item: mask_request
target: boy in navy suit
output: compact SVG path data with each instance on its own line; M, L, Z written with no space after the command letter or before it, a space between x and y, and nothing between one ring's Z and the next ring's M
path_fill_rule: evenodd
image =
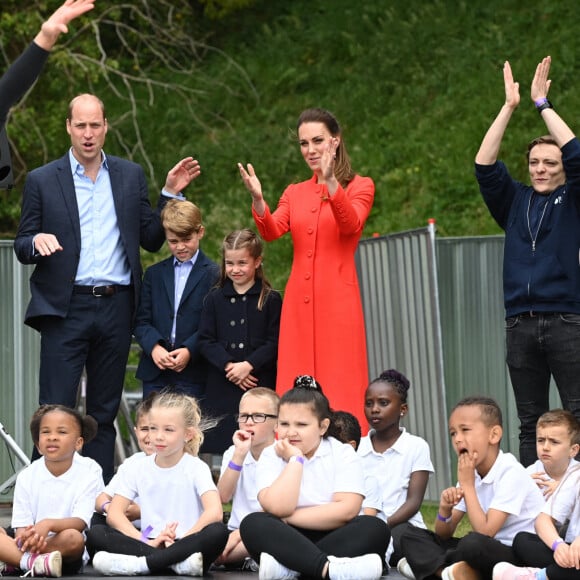
M143 383L143 397L156 390L171 386L197 398L203 396L206 378L206 363L198 354L197 342L199 321L204 299L219 277L219 267L198 248L205 232L199 208L189 201L169 200L160 215L166 236L166 240L172 256L148 268L144 276L134 335L143 349L136 375Z

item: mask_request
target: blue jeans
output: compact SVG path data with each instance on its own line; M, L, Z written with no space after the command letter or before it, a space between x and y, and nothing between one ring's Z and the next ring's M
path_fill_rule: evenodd
M537 459L536 446L536 422L543 413L549 410L549 389L551 376L553 376L557 386L563 407L580 419L580 315L565 313L524 313L506 319L507 364L515 397L520 426L520 461L525 466L529 465Z

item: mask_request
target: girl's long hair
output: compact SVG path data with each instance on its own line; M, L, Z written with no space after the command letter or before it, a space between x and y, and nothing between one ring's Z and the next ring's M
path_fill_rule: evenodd
M228 278L226 273L225 260L225 255L226 251L246 249L253 259L257 259L263 257L263 243L257 234L248 228L233 231L224 238L222 245L222 251L221 274L218 286L223 287ZM262 286L258 301L257 309L261 311L272 289L273 288L263 272L263 260L255 272L255 278L261 280Z
M172 389L166 388L161 391L152 401L150 410L152 411L158 408L165 409L178 409L182 411L184 422L186 428L193 428L194 432L192 439L184 444L184 451L194 456L197 456L204 439L204 432L218 424L216 420L202 418L201 411L197 400L193 397Z

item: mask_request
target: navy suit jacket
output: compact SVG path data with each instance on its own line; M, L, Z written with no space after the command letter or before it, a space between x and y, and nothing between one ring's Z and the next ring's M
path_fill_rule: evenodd
M156 366L151 357L151 352L157 343L172 351L171 332L175 309L174 304L175 287L174 276L174 258L172 256L146 269L144 276L134 334L143 351L136 375L139 379L149 382L155 381L163 371ZM186 347L190 351L191 359L188 365L179 375L184 381L199 385L205 385L206 377L206 361L199 356L198 337L198 329L205 297L219 279L219 267L199 249L199 254L187 280L177 312L175 348Z
M24 186L21 217L13 249L21 263L37 265L30 279L31 298L25 316L26 324L40 331L44 317L54 316L63 318L67 316L80 257L81 241L79 213L68 151L63 157L30 172ZM112 190L121 240L125 250L130 268L135 297L134 304L137 305L140 292L142 272L139 246L152 252L159 250L165 239L164 231L161 225L160 212L168 198L161 195L155 210L151 207L146 180L142 167L136 163L113 156L107 155ZM41 232L54 234L64 249L46 258L35 254L32 241L34 236Z

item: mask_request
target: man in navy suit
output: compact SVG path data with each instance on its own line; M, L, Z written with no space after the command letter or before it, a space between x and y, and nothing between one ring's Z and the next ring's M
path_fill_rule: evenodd
M98 421L99 429L96 438L84 447L84 453L100 462L106 483L114 473L115 419L121 399L135 311L140 291L142 271L138 247L154 252L161 247L165 236L160 221L160 211L169 197L176 197L200 172L199 163L191 158L183 159L168 173L164 189L155 210L150 205L144 172L138 164L105 154L103 148L108 127L103 102L93 95L83 94L71 100L66 125L73 146L63 157L29 173L24 187L21 218L14 246L17 257L24 264L37 264L30 280L31 297L24 323L41 332L40 404L58 403L76 407L79 382L84 367L87 375L86 411Z
M219 267L205 255L199 246L205 232L199 208L191 202L170 200L161 213L162 224L172 256L148 268L144 276L134 334L142 349L142 353L136 376L143 381L143 397L168 385L197 398L203 397L207 375L207 362L200 356L198 344L198 330L204 299L219 277Z

